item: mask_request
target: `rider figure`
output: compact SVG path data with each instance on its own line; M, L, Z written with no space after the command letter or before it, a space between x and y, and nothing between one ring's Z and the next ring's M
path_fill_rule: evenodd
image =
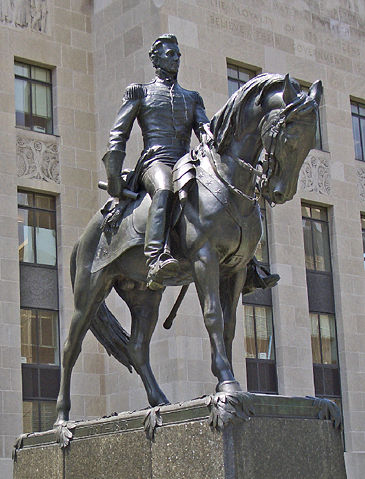
M180 61L180 53L176 37L170 34L160 36L152 45L149 55L156 72L155 80L146 84L133 84L127 87L122 104L110 134L109 151L103 158L108 178L108 193L118 198L124 185L120 181L120 175L125 154L125 147L131 131L133 123L136 117L141 128L144 142L144 150L141 157L143 162L139 182L152 198L147 222L145 245L145 253L149 269L147 279L150 289L162 288L162 277L177 272L178 262L165 247L169 226L173 196L172 181L172 168L179 158L189 152L192 129L200 140L200 128L205 123L209 123L201 97L197 92L185 90L176 82Z
M203 125L209 123L201 96L197 92L184 89L176 82L181 57L176 36L169 34L163 34L152 44L149 55L156 72L155 80L146 84L132 84L126 88L122 104L110 133L108 151L103 158L108 181L108 193L114 197L120 197L123 189L128 186L120 177L125 156L126 143L130 135L133 123L136 118L141 129L144 142L144 149L140 158L139 183L149 194L152 200L148 216L144 249L149 269L147 277L147 284L150 289L158 289L163 287L163 278L175 274L179 266L178 262L171 254L167 246L167 239L171 214L173 196L172 179L172 168L178 160L190 150L190 141L192 129L200 141L204 129ZM263 283L258 287L267 287Z

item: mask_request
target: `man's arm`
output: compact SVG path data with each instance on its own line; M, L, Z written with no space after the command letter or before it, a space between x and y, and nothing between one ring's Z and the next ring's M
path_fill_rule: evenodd
M199 141L201 141L201 137L202 133L204 133L203 129L203 125L208 123L209 125L209 120L206 114L204 103L202 98L198 92L194 92L196 96L196 103L194 115L194 119L193 128L196 135Z
M122 190L126 185L122 185L122 181L120 176L125 156L126 147L126 143L129 138L133 123L138 114L141 100L144 95L144 89L143 85L133 84L128 86L124 94L123 101L113 126L110 132L108 151L104 156L102 160L105 166L108 182L108 193L114 197L120 197Z

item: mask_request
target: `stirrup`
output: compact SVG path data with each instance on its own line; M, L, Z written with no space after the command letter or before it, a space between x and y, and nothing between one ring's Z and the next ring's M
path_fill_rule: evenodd
M158 290L164 288L163 281L166 277L174 275L178 271L179 267L179 262L169 254L165 252L160 254L156 260L150 265L147 277L147 287L152 290Z

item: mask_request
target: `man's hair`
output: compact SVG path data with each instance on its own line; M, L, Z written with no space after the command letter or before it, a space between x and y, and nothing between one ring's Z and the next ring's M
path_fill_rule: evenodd
M157 54L158 54L159 50L163 43L172 43L178 46L178 42L176 36L172 34L164 34L160 36L159 36L153 43L149 51L149 56L152 62Z

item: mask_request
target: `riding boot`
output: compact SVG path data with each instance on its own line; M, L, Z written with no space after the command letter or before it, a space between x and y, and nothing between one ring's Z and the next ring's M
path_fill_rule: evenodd
M178 269L179 265L178 261L172 257L169 250L166 246L168 232L170 225L173 197L173 193L168 190L157 190L153 196L148 216L145 239L145 254L147 258L147 265L149 269L147 277L147 285L150 289L155 290L163 288L163 279L176 273Z
M244 295L252 293L258 288L265 289L274 287L278 282L280 280L280 276L277 274L271 274L268 270L258 263L258 262L255 256L247 265L247 274L245 284L242 293Z

